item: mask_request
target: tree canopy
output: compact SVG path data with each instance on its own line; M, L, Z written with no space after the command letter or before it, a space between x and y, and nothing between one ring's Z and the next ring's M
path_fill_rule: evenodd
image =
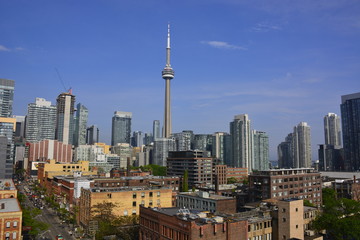
M353 200L344 198L338 199L336 198L336 194L334 190L329 188L323 188L323 210L322 214L317 217L313 223L313 226L317 231L326 230L326 234L329 239L340 240L347 240L360 239L360 202Z

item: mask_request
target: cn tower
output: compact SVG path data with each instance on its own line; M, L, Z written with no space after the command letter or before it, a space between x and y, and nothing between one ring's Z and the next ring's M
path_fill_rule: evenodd
M170 61L170 26L168 23L167 47L166 48L166 65L162 72L162 77L165 81L165 108L164 117L163 134L162 134L164 138L168 138L170 137L172 132L171 113L170 89L170 82L174 77L174 72L171 66Z

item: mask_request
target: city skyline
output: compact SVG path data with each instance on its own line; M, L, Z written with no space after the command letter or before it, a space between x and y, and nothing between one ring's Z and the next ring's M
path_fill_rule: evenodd
M278 1L255 1L251 3L212 0L206 1L176 3L139 1L135 3L110 1L106 3L80 1L76 3L35 1L31 3L13 1L0 3L0 12L3 17L0 29L3 34L0 44L0 78L15 80L13 115L25 115L28 104L38 97L54 102L57 96L71 86L78 101L89 108L89 126L95 124L101 129L100 141L111 143L111 119L113 112L120 109L133 112L132 130L151 133L153 120L160 119L163 126L164 81L158 71L163 67L166 24L170 21L172 28L172 60L177 76L172 88L172 111L173 133L190 129L197 133L229 132L229 123L237 114L248 114L254 129L268 132L270 148L270 160L277 160L276 148L295 124L305 120L311 127L313 161L317 159L317 144L324 143L323 116L330 112L340 115L341 96L359 91L359 51L357 44L360 34L358 15L360 4L335 1L305 1L301 3L283 4ZM55 69L59 69L60 79Z

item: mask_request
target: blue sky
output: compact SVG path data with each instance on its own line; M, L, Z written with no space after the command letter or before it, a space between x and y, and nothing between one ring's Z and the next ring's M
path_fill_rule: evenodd
M110 143L111 118L115 110L133 112L133 129L151 133L153 119L159 119L162 123L164 103L164 81L160 76L165 63L165 54L167 23L171 22L172 65L175 71L175 77L172 81L172 106L173 132L191 129L196 133L212 133L218 131L229 131L229 122L238 114L248 113L254 129L268 132L270 139L270 159L277 159L276 147L299 122L306 121L311 126L313 159L317 159L317 144L323 143L323 116L329 112L340 113L339 107L341 95L360 91L360 1L340 0L304 0L300 1L272 0L254 0L250 1L230 0L194 0L190 1L140 0L53 0L11 1L0 0L0 78L16 80L14 115L25 115L28 103L34 102L36 97L42 97L55 103L56 96L65 90L54 68L59 71L66 88L72 87L76 100L89 108L89 124L97 124L100 129L101 140Z

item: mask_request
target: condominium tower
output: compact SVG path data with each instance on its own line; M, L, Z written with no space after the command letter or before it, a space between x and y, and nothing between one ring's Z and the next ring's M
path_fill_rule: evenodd
M74 111L75 97L70 90L68 93L62 93L58 96L57 101L57 111L56 134L56 139L61 142L65 144L73 144L74 122Z
M34 103L28 104L28 108L25 132L25 137L28 142L36 142L47 139L51 140L55 139L56 113L57 113L56 106L52 105L50 101L47 101L43 98L36 98Z
M301 122L296 126L294 127L293 138L293 167L296 168L307 168L311 167L311 143L310 126L305 122Z
M243 114L234 116L234 121L230 123L230 130L232 146L232 159L231 166L235 167L248 168L248 172L251 172L252 160L252 152L251 139L250 120L247 114Z
M342 127L343 135L344 159L344 167L346 171L360 171L360 92L347 95L343 95L341 98L342 102L341 105L341 109Z
M324 118L324 125L325 143L326 145L341 146L341 137L340 122L340 118L337 114L333 113L328 113Z
M252 169L260 171L267 170L269 169L269 138L266 132L260 131L252 130L252 136L253 142L252 140L253 150L253 162Z
M127 112L115 111L112 120L112 134L111 145L114 146L118 143L126 143L130 144L131 138L131 124L132 114L131 112Z
M77 105L76 112L75 124L74 139L74 145L77 146L86 144L87 120L88 122L88 110L85 106L80 103Z
M15 82L12 80L4 79L0 79L0 117L12 117L12 115L14 91Z

